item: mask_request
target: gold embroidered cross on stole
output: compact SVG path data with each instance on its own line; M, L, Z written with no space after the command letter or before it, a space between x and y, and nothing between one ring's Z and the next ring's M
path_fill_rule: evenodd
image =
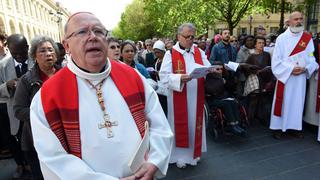
M183 65L180 59L178 60L177 69L176 68L175 73L176 73L178 74L183 73L184 69Z

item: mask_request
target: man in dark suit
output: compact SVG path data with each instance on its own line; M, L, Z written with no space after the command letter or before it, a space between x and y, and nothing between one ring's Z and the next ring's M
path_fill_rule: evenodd
M20 129L21 125L19 120L14 117L13 108L13 99L16 86L18 79L24 74L33 66L34 62L28 59L28 44L26 39L23 35L19 34L14 34L9 36L7 40L9 50L11 55L1 60L0 65L0 103L6 103L7 107L7 115L9 115L11 136L9 138L9 147L12 154L17 164L17 170L15 174L14 173L14 178L19 178L22 176L25 169L25 161L21 150L20 141L21 131Z

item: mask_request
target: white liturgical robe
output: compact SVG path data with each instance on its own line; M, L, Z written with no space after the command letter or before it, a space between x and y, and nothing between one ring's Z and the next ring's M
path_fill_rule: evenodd
M78 85L79 101L79 119L82 159L66 152L56 136L50 128L45 116L41 99L40 90L35 96L31 105L31 121L34 143L39 158L42 171L45 179L59 179L78 180L99 179L108 180L126 177L133 174L128 167L128 163L135 152L141 140L140 134L128 107L124 99L120 93L109 75L112 64L108 63L106 71L96 74L87 73L81 70L70 60L67 66L76 76ZM168 166L173 137L170 127L159 103L157 95L153 89L152 89L141 75L145 92L145 115L150 125L149 131L150 139L150 148L148 162L158 166L157 177L165 176ZM89 79L94 85L101 81L101 78L108 76L104 82L102 88L103 95L106 111L110 116L111 121L118 121L118 126L112 126L114 137L108 139L106 128L99 129L97 125L103 123L103 113L97 99L96 91L84 79Z
M195 139L196 113L197 99L197 79L193 79L186 83L187 93L187 107L188 113L188 123L189 131L188 129L189 139L189 148L180 148L175 146L175 141L174 141L171 154L170 163L174 163L178 162L185 163L193 165L197 165L197 160L193 158ZM168 90L168 97L167 95L168 103L168 120L170 124L172 132L174 132L174 123L173 100L173 91L181 92L184 85L186 84L182 84L180 80L181 74L173 74L172 69L172 56L170 52L171 51L167 51L164 57L159 74L160 76L160 80L163 84L167 84ZM189 52L185 51L179 47L179 43L176 43L173 48L183 55L185 62L186 73L190 74L195 68L200 66L195 63L194 56L194 44ZM203 123L202 134L202 152L206 152L206 142L205 127L205 123ZM208 67L211 65L207 59L205 53L200 49L202 59L204 66Z
M297 62L292 63L293 59L289 57L289 56L302 36L302 32L297 34L292 33L289 27L286 31L277 38L271 64L273 73L278 80L285 84L283 101L282 108L282 116L280 117L274 115L275 96L274 94L271 116L270 129L275 130L281 130L284 132L288 129L298 130L302 130L302 118L305 99L306 89L306 80L311 77L312 73L318 68L318 64L317 64L313 55L314 47L312 40L310 40L305 50L297 54L299 58L298 57L298 61L303 61L302 65L306 68L306 72L296 76L292 74L293 69L296 65ZM276 89L275 92L276 95Z

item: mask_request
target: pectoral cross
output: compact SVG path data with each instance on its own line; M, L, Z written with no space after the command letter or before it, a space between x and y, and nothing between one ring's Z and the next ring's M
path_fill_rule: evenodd
M182 73L184 71L182 62L180 61L182 60L178 60L178 65L177 63L178 66L176 71L175 69L175 73Z
M107 137L110 138L114 137L113 131L112 130L112 126L118 126L118 122L116 121L111 122L110 120L110 116L108 114L104 114L104 123L100 124L98 124L98 128L100 129L105 128L107 129Z

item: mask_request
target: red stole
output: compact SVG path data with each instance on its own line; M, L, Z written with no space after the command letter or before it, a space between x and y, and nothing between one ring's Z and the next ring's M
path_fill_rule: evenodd
M50 127L57 137L64 148L67 152L81 158L81 145L79 121L79 106L78 89L76 75L67 68L63 68L51 78L44 83L41 89L41 96L43 108L45 115ZM112 69L111 68L110 76L126 102L128 106L132 116L135 122L142 138L144 134L144 128L145 116L144 112L145 106L145 97L143 83L140 77L133 68L110 60Z
M320 73L318 70L318 83L317 92L317 96L316 100L317 98L316 105L316 112L318 112L319 114L320 110ZM317 49L318 47L317 51L318 49L318 64L320 64L320 42L318 42Z
M274 109L274 115L277 116L281 117L282 113L282 107L284 95L284 91L285 85L284 83L278 80L277 79L276 93ZM311 35L305 32L303 32L302 36L289 56L289 57L301 52L305 50L308 44L312 37Z
M188 111L187 104L188 106L187 93L187 87L186 83L182 91L182 92L173 91L174 118L175 134L176 147L180 147L185 148L189 147L188 124ZM203 118L204 98L204 78L199 78L197 84L197 94L193 94L198 97L197 98L196 117L195 121L196 121L195 131L194 158L201 157L202 137ZM185 61L182 54L181 54L173 48L172 51L172 66L174 74L186 74ZM194 55L195 63L203 65L203 61L202 60L200 50L196 47L194 47ZM192 101L188 103L193 103Z

